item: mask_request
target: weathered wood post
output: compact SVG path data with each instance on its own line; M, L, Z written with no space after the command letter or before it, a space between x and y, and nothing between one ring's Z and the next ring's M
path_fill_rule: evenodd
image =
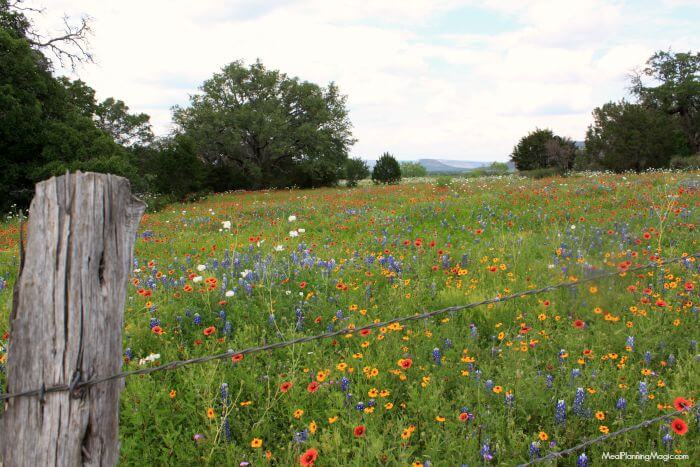
M76 172L38 183L30 209L23 266L17 280L10 322L10 338L8 352L8 393L71 383L119 373L122 365L122 329L127 279L131 269L135 235L146 205L132 196L128 180L114 175ZM89 387L77 394L66 391L9 399L2 421L4 467L37 466L114 465L118 460L118 409L123 380L116 380Z

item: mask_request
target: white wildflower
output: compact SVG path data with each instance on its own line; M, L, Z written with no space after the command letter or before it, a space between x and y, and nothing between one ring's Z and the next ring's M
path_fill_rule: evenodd
M207 269L206 265L201 264L199 265L198 265L196 269L200 272L202 272L206 270Z
M202 276L197 276L192 279L192 280L195 284L196 283L202 282L203 278Z
M291 222L293 222L297 220L297 217L295 215L291 215L288 217L288 221Z
M235 292L233 290L229 290L225 292L225 296L231 298L229 297L233 297L235 294Z
M289 234L290 237L297 237L299 235L298 231L294 230L292 231L290 231Z
M222 221L222 227L225 229L231 229L231 221Z

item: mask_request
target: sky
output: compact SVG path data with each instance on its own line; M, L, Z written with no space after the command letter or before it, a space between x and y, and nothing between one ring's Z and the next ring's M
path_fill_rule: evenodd
M132 111L149 113L156 134L165 135L172 131L171 106L185 106L204 81L230 62L240 59L249 64L259 58L265 66L324 86L333 80L346 96L356 142L350 154L372 160L387 150L404 161L424 157L481 161L506 161L518 139L536 128L550 128L557 134L583 141L594 108L612 100L628 98L629 75L657 50L687 51L700 49L700 0L278 0L26 0L29 5L46 7L45 13L34 20L45 31L54 31L64 13L70 17L88 15L93 18L90 46L97 63L57 72L87 81L101 99L111 96L125 101Z

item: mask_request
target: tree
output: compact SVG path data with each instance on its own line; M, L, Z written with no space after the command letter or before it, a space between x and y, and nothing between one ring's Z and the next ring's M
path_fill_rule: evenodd
M677 53L662 51L658 51L647 60L645 68L633 76L631 90L638 98L640 104L647 108L659 111L678 118L682 129L693 152L700 152L700 53ZM645 84L645 78L650 78L657 86Z
M403 177L425 177L427 174L427 169L422 165L418 162L400 162L401 173Z
M522 138L514 148L510 158L515 164L517 169L521 171L526 170L531 170L548 167L548 155L546 145L548 142L554 139L554 133L548 129L535 129L535 131L531 132L526 136Z
M357 181L367 178L370 174L368 166L366 162L360 158L351 158L346 161L345 170L345 176L346 182L348 187L352 187L357 186Z
M145 146L153 142L154 137L150 122L150 118L146 113L133 114L129 113L129 107L122 101L109 97L100 103L96 101L94 90L81 80L72 81L64 76L58 79L65 88L71 104L83 115L93 120L96 126L112 137L114 141L125 147L131 147L136 145Z
M325 88L286 75L276 70L267 70L260 61L246 68L241 61L235 61L204 83L199 94L192 96L189 108L175 107L173 117L179 132L193 138L198 155L213 166L231 166L242 175L246 187L253 188L295 185L305 187L334 184L341 177L349 148L354 142L346 106L346 99L332 82Z
M658 110L623 101L616 103L611 102L593 110L594 122L588 129L585 146L590 158L599 163L605 168L616 171L633 170L637 171L653 168L667 167L673 155L688 154L688 146L678 119Z
M394 184L400 182L402 174L400 166L397 160L389 153L385 152L377 161L372 172L372 179L374 183Z
M30 24L19 8L19 2L0 1L0 211L6 210L13 204L27 206L31 198L35 182L48 176L63 173L67 170L88 170L109 172L129 177L139 190L141 178L134 165L132 156L107 133L96 126L88 111L94 105L94 91L84 85L80 92L81 99L72 99L68 88L52 76L50 63L39 48L35 47L25 35Z
M560 173L564 173L570 170L573 166L574 160L576 153L576 144L569 138L556 136L545 143L545 149L547 160L547 167L555 168Z
M26 13L42 14L44 10L23 5L25 0L0 0L0 27L18 38L24 38L33 49L43 52L41 57L49 63L44 54L45 53L51 54L61 65L69 64L74 70L80 63L93 62L94 58L89 49L89 37L91 33L91 17L85 16L78 19L77 23L71 21L67 16L63 16L64 30L55 37L47 37L36 29L32 21L27 17Z

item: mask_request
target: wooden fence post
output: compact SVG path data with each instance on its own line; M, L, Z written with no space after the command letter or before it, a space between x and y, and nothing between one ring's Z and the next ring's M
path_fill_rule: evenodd
M38 183L29 214L25 253L16 286L10 321L10 338L8 350L8 393L18 392L110 375L121 371L123 313L127 282L130 273L136 232L146 205L132 196L128 180L114 175L76 172ZM38 466L115 465L119 459L118 426L119 396L124 383L122 379L91 386L72 394L66 391L9 399L2 420L4 466Z

